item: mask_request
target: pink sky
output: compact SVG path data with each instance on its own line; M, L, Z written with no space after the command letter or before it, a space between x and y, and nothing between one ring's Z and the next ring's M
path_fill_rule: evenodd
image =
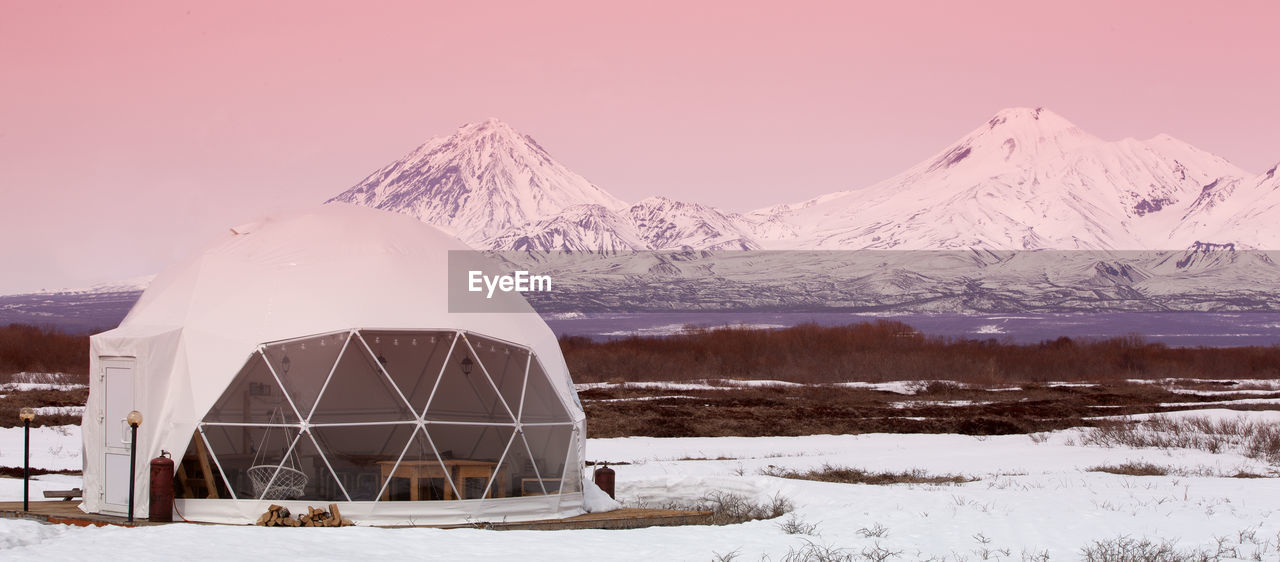
M1277 7L1267 2L1060 2L948 2L848 3L649 2L620 8L613 2L383 2L151 3L0 0L0 237L0 293L84 285L156 272L233 224L273 211L319 203L432 136L448 134L463 123L496 116L534 137L560 161L626 201L657 194L742 210L868 185L905 169L960 137L1005 106L1046 106L1102 138L1149 137L1164 131L1257 173L1280 160L1280 73L1275 72Z

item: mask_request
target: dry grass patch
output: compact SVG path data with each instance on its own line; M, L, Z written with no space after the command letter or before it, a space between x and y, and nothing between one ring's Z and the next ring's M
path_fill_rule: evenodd
M1195 449L1213 453L1236 452L1252 458L1269 462L1280 462L1280 424L1248 420L1242 416L1232 419L1215 419L1203 416L1179 418L1157 415L1141 421L1109 420L1101 423L1084 434L1081 439L1081 444L1108 447L1120 446L1141 447Z
M784 478L838 483L880 485L903 484L960 484L974 481L978 478L957 475L938 475L930 474L920 468L901 472L875 472L849 467L836 466L827 464L819 468L802 472L771 465L759 471L763 475Z
M88 388L71 390L46 390L12 391L0 397L0 427L18 427L22 425L18 414L23 407L49 407L84 406L87 402ZM56 413L37 415L31 427L70 425L80 425L82 416L76 414Z
M1169 469L1154 464L1143 462L1130 461L1117 465L1101 465L1085 469L1091 472L1102 472L1112 474L1132 476L1165 476L1169 474Z
M711 517L703 524L714 525L730 525L755 520L778 518L794 510L794 504L787 498L777 495L763 503L758 503L742 495L725 492L713 491L695 500L687 501L673 501L660 505L638 504L633 507L711 512Z

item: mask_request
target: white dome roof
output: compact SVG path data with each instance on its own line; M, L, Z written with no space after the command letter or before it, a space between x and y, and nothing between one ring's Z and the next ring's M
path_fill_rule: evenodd
M120 326L182 326L189 330L222 332L233 328L242 339L258 343L356 327L401 328L465 328L527 345L533 336L554 337L532 308L518 296L503 304L504 309L525 311L521 314L450 314L448 310L447 275L448 251L469 251L462 243L431 226L404 215L345 204L330 204L300 212L270 218L231 229L224 237L190 259L166 269L154 281Z
M449 313L448 285L449 251L469 251L465 245L432 226L405 215L336 202L231 228L225 236L188 260L170 267L158 275L120 325L120 331L152 331L161 327L181 327L193 377L229 381L259 344L328 332L359 328L467 330L533 349L558 388L569 386L569 375L555 335L518 293L493 294L501 309L526 311L507 313ZM479 254L469 252L454 258L484 264ZM195 397L202 413L215 397Z

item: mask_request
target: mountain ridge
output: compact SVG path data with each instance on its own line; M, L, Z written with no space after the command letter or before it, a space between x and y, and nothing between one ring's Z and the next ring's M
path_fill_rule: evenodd
M655 195L629 205L556 161L537 141L494 118L461 127L450 136L434 138L329 200L350 202L405 213L445 229L477 249L571 250L605 252L676 249L990 249L1179 250L1201 240L1256 248L1274 241L1253 224L1261 221L1238 201L1252 198L1261 201L1266 186L1226 160L1164 133L1145 139L1102 140L1046 108L1005 108L957 141L895 176L871 185L741 213ZM1221 227L1233 223L1249 237Z

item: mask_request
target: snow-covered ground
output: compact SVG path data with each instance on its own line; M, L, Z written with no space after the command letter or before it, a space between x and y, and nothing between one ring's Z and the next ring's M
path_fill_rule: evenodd
M0 519L0 559L83 560L90 553L109 559L166 560L178 557L196 560L281 559L515 559L708 560L737 551L740 560L781 559L812 544L858 557L897 552L890 560L1044 559L1074 561L1089 542L1125 536L1174 541L1179 549L1203 548L1217 553L1221 539L1235 554L1222 559L1280 559L1280 479L1170 476L1134 477L1088 471L1091 467L1141 461L1193 474L1276 473L1276 467L1234 453L1079 446L1082 429L1043 434L981 437L917 434L820 435L797 437L645 438L589 439L588 459L631 463L616 465L619 499L628 504L660 505L694 500L711 492L737 493L762 503L780 495L794 503L796 520L816 527L811 535L787 534L782 527L788 517L721 527L689 526L627 530L519 531L348 528L334 529L272 529L253 527L177 525L141 528L84 528ZM887 471L921 470L934 475L964 475L978 480L956 485L853 485L793 480L761 475L770 466L803 471L826 464ZM34 433L33 465L55 468L80 465L77 427ZM1174 415L1242 416L1274 423L1280 420L1278 413L1207 410ZM35 480L35 490L78 486L77 476L46 476ZM8 452L21 447L21 432L2 430L0 443L4 464L13 464ZM20 499L21 480L0 479L0 498Z
M53 470L81 470L82 439L79 426L46 426L31 428L31 466ZM23 427L18 427L0 428L0 466L23 467Z
M59 390L66 391L87 388L87 385L74 382L78 377L64 373L38 373L22 372L9 375L9 381L0 385L0 391L9 392L20 392L38 390Z

